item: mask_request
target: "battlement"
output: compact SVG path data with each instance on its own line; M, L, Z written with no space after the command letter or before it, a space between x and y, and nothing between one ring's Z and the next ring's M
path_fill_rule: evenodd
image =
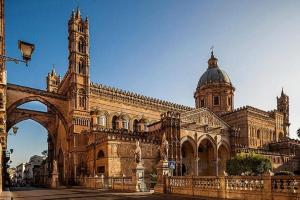
M141 104L149 106L159 107L162 109L166 110L185 111L193 110L194 108L187 106L182 105L155 98L146 96L132 92L112 87L101 84L91 83L91 93L94 94L99 94L105 96L109 96L114 99L119 99L126 102L126 101L135 104Z

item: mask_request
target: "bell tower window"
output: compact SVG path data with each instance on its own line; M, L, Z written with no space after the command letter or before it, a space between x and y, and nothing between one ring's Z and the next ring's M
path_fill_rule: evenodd
M78 51L81 53L85 53L86 51L86 46L85 42L83 38L80 38L78 42Z
M78 71L76 71L80 74L85 74L85 67L84 60L81 59L78 64Z
M220 104L220 97L218 96L214 96L213 101L213 105L215 106L219 106Z

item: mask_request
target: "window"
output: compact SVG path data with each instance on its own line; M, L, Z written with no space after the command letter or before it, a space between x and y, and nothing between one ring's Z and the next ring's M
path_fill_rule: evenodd
M78 64L78 71L76 71L80 74L85 74L85 67L84 60L80 60Z
M97 159L104 158L104 151L103 150L99 150L99 151L97 155Z
M114 116L112 119L112 129L117 129L117 116Z
M138 120L136 118L133 122L133 131L138 131Z
M85 53L86 49L85 50L86 46L85 42L83 38L80 38L78 42L78 51L81 53Z
M216 106L220 105L220 101L219 96L214 96L213 101L214 106Z
M105 166L100 166L98 167L97 168L97 173L100 174L104 174L105 172Z
M228 105L231 106L232 105L232 101L231 97L228 97Z
M206 100L202 99L200 101L200 107L205 107L205 101Z
M79 33L80 32L84 32L84 30L83 26L79 25L78 28Z
M104 115L100 115L102 116L98 116L97 119L97 124L101 126L106 126L106 116Z
M126 119L125 118L122 122L122 126L124 129L128 129L128 120Z
M260 139L261 137L260 130L257 130L257 138Z

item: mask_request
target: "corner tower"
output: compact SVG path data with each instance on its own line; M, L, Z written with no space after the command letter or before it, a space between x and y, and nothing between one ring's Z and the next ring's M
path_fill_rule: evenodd
M288 137L289 135L289 128L290 124L289 119L289 96L284 93L283 89L282 89L280 97L277 97L277 110L283 114L283 120L284 136Z
M196 108L200 108L202 107L207 108L219 115L227 112L231 112L234 107L234 93L235 89L232 84L229 77L226 72L220 69L218 65L218 59L214 56L214 52L212 50L210 59L208 61L208 68L204 73L199 80L196 90L194 94Z
M79 8L77 8L76 13L74 10L72 13L68 23L68 35L69 47L68 45L69 53L69 58L68 56L69 64L69 68L68 73L70 73L72 83L71 85L74 97L73 102L73 108L77 110L88 110L89 104L88 106L89 83L90 85L89 74L89 25L88 18L82 19Z

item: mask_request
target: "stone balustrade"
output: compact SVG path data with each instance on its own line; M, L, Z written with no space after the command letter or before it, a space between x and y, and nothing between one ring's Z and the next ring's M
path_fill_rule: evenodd
M276 200L281 200L300 199L300 191L299 186L300 180L300 176L271 176L266 174L261 176L225 176L221 177L209 176L190 176L184 177L182 176L178 177L174 176L172 177L168 177L166 183L167 193L198 196L214 198L236 199L259 200L257 199Z

